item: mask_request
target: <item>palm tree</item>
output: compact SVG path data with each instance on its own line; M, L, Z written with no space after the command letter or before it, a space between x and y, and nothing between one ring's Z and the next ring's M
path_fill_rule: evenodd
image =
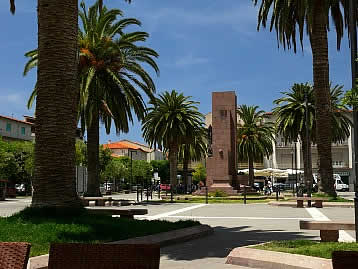
M254 161L260 161L264 156L269 157L273 152L274 130L273 124L269 122L264 122L264 111L257 111L258 106L253 106L241 105L237 110L240 120L238 124L237 138L238 148L238 158L242 160L247 160L249 168L249 185L253 187L254 181Z
M314 92L317 111L317 126L316 130L317 134L317 147L319 159L319 174L324 182L324 192L335 195L334 187L331 148L332 135L331 108L329 80L328 39L327 32L330 28L329 22L332 21L335 27L337 36L337 48L339 50L344 31L348 24L348 0L336 0L332 1L320 0L309 1L295 0L290 1L282 0L261 0L258 18L258 30L261 26L266 27L268 17L271 16L270 23L270 31L275 30L277 34L277 39L284 47L289 49L292 47L296 53L296 39L298 35L302 48L305 29L306 30L310 40L313 58L313 70ZM253 0L256 6L259 0Z
M316 130L317 126L316 115L318 113L315 106L315 99L313 87L309 83L301 84L294 84L289 92L282 92L284 96L274 101L275 107L273 111L277 117L276 124L276 131L285 137L286 142L294 142L300 139L303 145L302 147L303 153L305 180L312 182L312 162L308 161L306 156L311 156L311 147L307 147L307 144L316 143L317 139L317 134ZM348 117L344 113L348 108L341 103L343 92L343 86L335 85L334 87L330 86L330 96L332 111L330 116L332 127L332 142L341 142L348 138L350 133L350 127L352 123ZM307 94L308 102L308 114L309 122L308 127L310 135L307 143L306 135L306 124L307 124L305 116L306 109L305 104L305 93ZM320 181L320 190L325 190L324 186L321 186L326 181Z
M82 129L87 128L88 144L88 188L86 196L100 196L99 185L99 121L102 120L108 134L110 130L113 119L117 133L129 131L129 122L133 121L132 111L136 114L139 120L143 119L145 112L145 104L137 87L152 99L155 86L149 74L142 68L141 63L146 63L159 73L159 69L152 57L159 56L154 50L144 47L135 46L135 42L147 40L148 34L144 32L122 33L125 27L133 24L140 25L139 20L131 19L116 20L117 16L122 14L119 9L108 10L105 6L99 14L98 3L91 7L87 14L84 3L80 3L82 10L79 14L83 25L83 30L79 29L79 44L80 50L79 73L80 88L79 109ZM35 49L25 55L31 58L25 67L24 74L37 65L37 53ZM30 106L37 93L36 87L29 101ZM119 39L113 39L119 34Z
M81 205L76 193L75 186L75 138L77 107L78 102L77 69L78 65L76 60L78 56L77 44L78 26L78 2L72 0L54 1L38 0L38 62L37 85L38 92L37 99L35 128L36 132L35 157L35 169L33 185L34 190L32 200L32 206L76 207Z
M197 128L193 133L193 137L189 139L189 142L179 146L178 159L182 162L183 166L183 179L185 186L185 191L187 190L188 178L188 166L190 161L198 161L202 160L205 156L207 151L207 132L205 128Z
M116 128L116 132L129 132L128 122L133 120L132 109L140 121L143 119L145 114L145 104L140 93L137 88L141 89L149 98L153 98L155 86L150 76L140 64L145 63L151 66L159 75L159 69L152 57L158 57L157 53L152 49L134 46L135 42L147 40L148 34L143 32L137 32L126 34L122 32L124 27L131 24L140 24L138 20L130 19L116 21L116 15L120 14L120 10L107 10L105 6L100 13L97 3L86 14L84 4L82 4L83 11L79 13L84 27L84 32L80 31L80 42L81 50L84 55L84 60L87 64L87 72L83 77L82 84L87 102L82 102L86 117L81 117L87 124L89 165L88 170L88 196L100 196L98 167L94 164L98 164L99 126L100 117L104 123L107 132L109 134L113 118ZM121 35L118 40L114 40L117 34Z
M316 122L315 121L315 116L314 97L313 88L309 83L300 84L294 84L289 92L281 92L284 96L274 101L276 106L273 110L274 115L277 116L276 123L276 131L283 136L286 142L296 142L299 138L302 142L302 146L304 166L304 176L306 187L308 181L313 182L312 169L312 162L306 157L311 155L311 147L307 147L307 143L310 145L315 139L314 131ZM308 124L306 120L306 108L305 104L306 98L305 98L307 94L308 112ZM310 130L307 142L306 128Z
M10 10L13 15L15 12L15 0L10 0Z
M185 97L182 93L178 94L174 89L170 92L167 91L159 95L159 97L154 100L150 101L151 107L148 108L148 113L143 122L143 136L148 143L152 146L164 147L169 152L170 170L170 179L171 185L175 187L177 183L177 161L179 146L182 144L188 143L193 136L193 132L197 129L203 127L203 115L198 111L197 104L199 103L190 100L190 96Z

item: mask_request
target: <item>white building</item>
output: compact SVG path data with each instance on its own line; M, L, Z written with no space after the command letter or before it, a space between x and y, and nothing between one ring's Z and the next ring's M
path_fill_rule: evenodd
M33 141L34 139L34 135L32 131L33 123L29 122L25 120L20 120L10 117L2 115L0 115L0 137L5 140L14 141Z
M262 162L254 164L255 169L273 168L284 169L294 169L296 164L297 169L303 170L303 161L302 144L299 140L295 143L285 143L284 138L277 134L274 144L274 151L268 160L266 157ZM340 175L343 181L350 186L350 190L353 190L355 175L354 176L353 161L354 156L353 147L353 137L351 134L347 140L341 143L332 143L332 156L333 172ZM313 173L318 172L318 154L316 145L311 145L312 153L311 158L312 162ZM276 122L276 117L271 112L267 112L265 117L268 122ZM211 125L212 114L208 113L205 118L206 126ZM239 160L238 169L244 169L248 168L247 162L240 162ZM351 112L347 112L352 121L352 116L353 116ZM295 162L295 150L296 152L297 159ZM296 149L294 148L296 143Z
M113 144L110 140L108 143L103 145L105 149L106 148L109 148L112 152L112 156L115 157L121 157L126 156L133 159L134 160L144 160L148 162L152 161L153 160L164 160L165 156L162 151L156 149L152 149L148 146L137 142L135 142L128 140L122 140L118 142L113 142Z

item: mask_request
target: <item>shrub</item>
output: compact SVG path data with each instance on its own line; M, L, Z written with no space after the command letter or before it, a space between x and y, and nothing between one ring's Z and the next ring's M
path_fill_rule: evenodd
M226 197L228 196L224 191L216 189L215 192L211 192L210 191L209 196L214 197Z

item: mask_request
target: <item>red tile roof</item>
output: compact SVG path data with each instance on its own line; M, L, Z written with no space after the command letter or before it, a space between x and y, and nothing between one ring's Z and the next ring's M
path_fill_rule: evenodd
M131 145L125 142L121 141L122 142L117 142L106 144L103 145L104 148L115 149L125 149L140 150L144 152L147 152L142 149L142 148Z
M33 123L28 122L21 120L16 119L11 117L0 115L0 119L1 118L13 121L19 122L24 124L33 125Z

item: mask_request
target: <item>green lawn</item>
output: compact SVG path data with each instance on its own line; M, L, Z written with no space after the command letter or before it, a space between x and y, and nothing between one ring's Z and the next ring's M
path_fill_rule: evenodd
M293 241L275 241L262 245L254 246L253 248L273 251L304 255L308 256L312 256L330 259L333 251L337 250L354 251L358 251L358 243L349 243L327 242L320 242L304 240L295 240Z
M323 197L328 198L328 201L331 202L346 202L353 203L353 201L352 200L348 200L344 198L337 196L336 198L328 195L326 194L317 193L313 193L312 197Z
M0 218L0 241L5 241L29 242L32 244L30 256L36 256L48 253L50 242L78 242L95 243L115 241L125 239L153 234L198 225L201 223L194 221L185 221L171 222L155 220L154 221L140 220L131 220L106 216L92 215L83 210L70 210L42 209L26 208L26 209L10 217Z
M208 201L208 203L235 203L244 204L244 200L231 199L213 198L209 198ZM174 196L173 202L176 203L204 203L206 202L205 197L195 198L188 198L188 200L180 199L181 200L176 200ZM248 199L247 202L247 204L258 203L266 203L270 201L271 200L265 199ZM157 202L164 203L169 203L170 201L170 199L165 199Z

